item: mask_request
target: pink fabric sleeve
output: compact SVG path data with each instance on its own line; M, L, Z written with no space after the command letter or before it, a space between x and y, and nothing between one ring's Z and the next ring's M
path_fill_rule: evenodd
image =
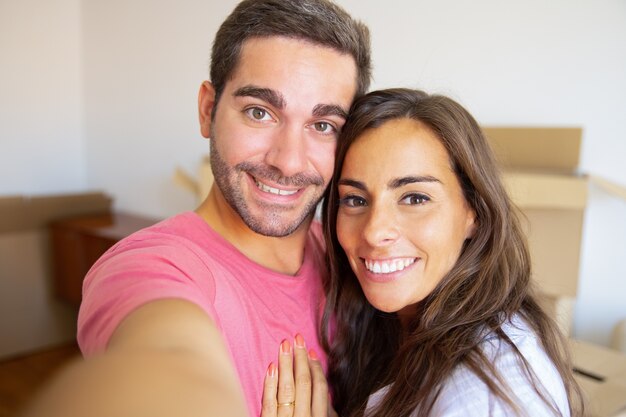
M210 271L193 249L171 237L165 238L147 236L140 240L132 240L116 245L99 260L92 268L85 279L83 287L83 297L78 320L78 343L85 357L105 350L112 333L124 318L137 308L149 302L161 299L173 298L186 300L200 306L211 318L216 317L213 305L215 294L215 284Z

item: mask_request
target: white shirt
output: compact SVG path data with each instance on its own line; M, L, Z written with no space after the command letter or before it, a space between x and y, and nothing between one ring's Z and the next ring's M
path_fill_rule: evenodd
M470 416L474 417L491 416L496 417L513 415L513 411L504 401L494 395L476 375L464 365L459 365L445 382L431 412L430 417L451 417ZM516 317L512 322L504 324L503 329L524 357L537 378L538 388L544 392L544 396L553 402L563 417L570 417L568 400L562 380L554 365L545 352L540 342L524 321ZM554 412L539 396L520 365L516 354L510 346L495 336L482 343L481 348L511 389L501 387L508 393L512 392L516 403L524 416L532 417L555 416ZM384 387L370 396L365 414L382 400L388 388ZM414 416L419 416L419 410L415 410Z

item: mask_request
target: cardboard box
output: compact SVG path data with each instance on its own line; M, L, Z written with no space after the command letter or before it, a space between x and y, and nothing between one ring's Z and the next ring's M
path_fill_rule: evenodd
M173 179L176 184L192 193L196 198L197 203L200 204L205 200L209 193L214 180L210 163L210 154L203 157L199 168L197 177L192 176L179 167L175 169Z
M209 193L211 187L214 181L214 179L211 168L210 163L210 156L206 155L203 159L202 163L199 169L199 183L198 181L199 189L199 201L202 202L206 197Z
M609 417L626 415L626 355L611 349L578 340L570 340L570 346L577 380L581 386L587 398L587 404L590 417Z
M540 292L538 295L538 302L547 314L554 319L563 335L570 336L573 329L573 319L575 303L575 298L566 296L556 296Z
M553 298L564 297L573 299L577 296L583 219L588 190L588 178L577 171L583 130L579 128L487 128L483 128L502 167L504 183L513 201L522 212L522 222L528 237L532 261L533 277L540 291Z
M112 199L101 193L26 197L22 196L0 197L0 335L0 359L71 341L75 338L76 309L57 300L54 294L50 266L50 244L47 228L48 223L61 218L90 213L101 213L110 211Z

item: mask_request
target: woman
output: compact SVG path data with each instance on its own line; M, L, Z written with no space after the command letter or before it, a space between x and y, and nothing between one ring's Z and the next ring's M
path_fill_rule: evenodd
M485 416L489 415L564 416L583 414L583 407L559 332L537 303L531 289L529 253L515 211L501 183L495 161L478 124L467 111L451 99L405 88L372 92L355 102L338 144L335 173L324 202L323 215L330 269L321 338L329 353L329 383L332 388L334 406L340 416ZM296 381L295 397L288 384L280 384L271 364L266 384L264 415L305 415L308 410L308 399L312 394L313 416L325 413L320 365L312 358L308 369L306 356L296 347L295 372L313 376L313 393L306 394L309 384ZM280 379L292 379L291 363L279 356Z

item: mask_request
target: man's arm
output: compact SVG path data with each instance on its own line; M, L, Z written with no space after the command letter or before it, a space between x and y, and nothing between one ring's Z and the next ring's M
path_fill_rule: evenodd
M88 359L75 362L59 374L26 411L24 417L37 416L69 417L88 416L92 417L189 416L248 416L244 399L236 373L219 331L204 311L189 302L178 300L162 300L149 303L136 310L123 320L112 336L106 352Z

